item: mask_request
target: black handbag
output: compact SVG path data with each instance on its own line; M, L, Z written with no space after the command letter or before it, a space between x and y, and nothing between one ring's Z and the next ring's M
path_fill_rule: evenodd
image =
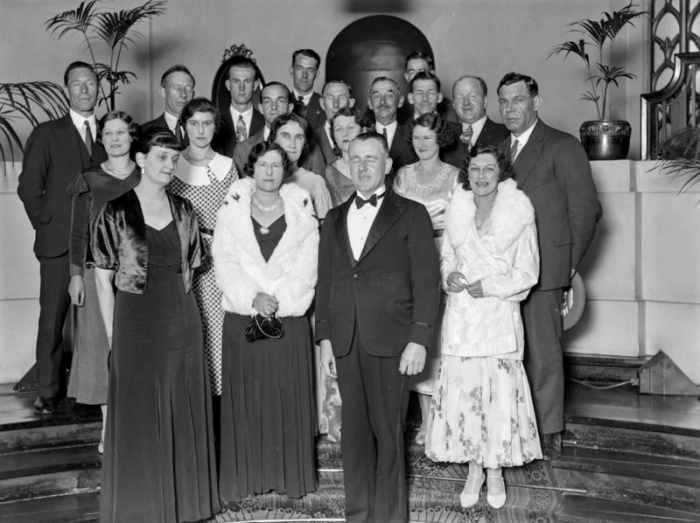
M258 314L252 318L244 333L247 341L251 343L263 339L280 339L284 334L283 324L279 318L273 315L268 318Z

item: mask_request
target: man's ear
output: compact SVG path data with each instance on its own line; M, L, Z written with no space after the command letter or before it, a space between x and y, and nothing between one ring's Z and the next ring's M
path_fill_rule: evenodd
M533 100L535 112L539 112L539 108L542 102L542 98L538 95L533 98Z
M321 96L319 100L319 104L321 109L325 112L325 101L323 97Z
M414 103L414 99L412 93L408 93L407 95L407 99L409 103L409 104L413 105Z
M225 86L228 92L229 91L230 93L231 89L230 84L230 80L228 79L226 79L225 82Z
M159 92L162 98L165 99L166 97L166 92L165 87L161 86L159 88Z
M402 95L400 95L398 100L397 107L398 109L402 108L405 102L405 97Z
M393 166L393 161L391 157L388 157L385 162L385 175L389 174L391 170L392 164Z
M291 113L293 111L294 105L291 103L289 103L288 102L286 111L284 111L282 112L288 114Z
M438 104L441 103L444 97L442 93L438 93L437 102Z
M354 107L355 101L355 99L351 97L348 102L348 107L350 108Z

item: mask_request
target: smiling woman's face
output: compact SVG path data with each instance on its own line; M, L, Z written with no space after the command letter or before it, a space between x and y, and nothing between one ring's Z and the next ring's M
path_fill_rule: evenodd
M264 155L259 157L254 165L253 176L257 190L268 192L278 192L284 177L284 164L283 159L278 151L267 151Z
M500 169L496 157L491 154L479 154L470 160L468 171L468 175L469 183L475 197L486 197L496 192L498 186L500 174Z
M436 133L428 128L420 125L416 125L413 130L412 139L412 144L417 155L420 160L428 160L434 157L438 154L439 150Z
M111 157L120 157L129 153L132 141L132 138L129 132L129 125L121 119L113 119L106 122L101 130L101 138L107 155Z
M333 125L333 132L335 140L342 152L348 152L350 142L362 131L362 129L353 116L344 116L340 115L335 117Z

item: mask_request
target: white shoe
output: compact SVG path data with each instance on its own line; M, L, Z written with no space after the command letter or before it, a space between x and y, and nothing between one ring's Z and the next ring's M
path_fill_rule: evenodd
M482 471L481 475L470 474L460 495L460 503L463 508L468 508L472 507L478 503L482 486L485 480L485 476Z
M495 509L500 509L505 505L506 499L506 491L504 481L501 475L496 477L488 477L487 482L487 501L490 506Z

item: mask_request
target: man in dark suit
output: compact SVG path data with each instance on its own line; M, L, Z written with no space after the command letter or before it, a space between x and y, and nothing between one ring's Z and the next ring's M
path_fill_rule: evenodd
M410 139L408 126L397 123L398 110L404 105L404 98L397 83L391 78L382 76L374 79L370 87L368 102L374 121L374 130L385 137L389 146L389 154L392 161L392 170L388 178L388 183L392 184L394 174L403 166L418 161Z
M236 144L263 130L265 123L263 116L253 107L253 94L259 83L256 66L249 58L242 56L237 56L230 59L228 75L224 85L230 94L231 104L227 110L223 109L221 114L222 124L215 136L212 147L221 154L231 157Z
M186 133L179 121L180 115L185 106L191 101L194 95L195 79L187 68L183 65L177 64L165 71L162 76L159 90L165 105L164 113L157 118L143 124L139 128L139 133L155 128L165 128L170 130L185 148L189 143Z
M500 114L511 135L500 147L512 158L518 186L530 199L535 210L540 254L540 269L539 282L522 305L526 345L524 362L533 397L544 459L556 459L561 453L561 433L564 427L564 381L563 354L560 340L562 331L561 307L564 288L567 288L595 234L596 223L602 214L586 153L577 139L570 135L550 127L537 117L541 102L536 81L532 77L510 72L500 82L498 89Z
M293 81L293 92L294 112L305 118L313 130L319 127L325 122L325 114L320 102L322 96L313 91L314 83L318 75L321 59L317 52L311 49L301 49L294 52L292 58L292 65L289 71Z
M266 84L261 91L261 101L259 105L259 109L265 120L265 128L244 141L236 144L232 156L235 165L240 175L243 176L243 169L254 146L268 140L272 123L278 116L289 113L292 109L289 90L282 82L273 81ZM313 172L324 172L325 166L324 161L319 149L315 146L306 156L302 163L302 167Z
M408 401L408 376L419 373L424 368L426 348L431 342L439 297L439 264L432 237L430 218L422 205L398 196L385 186L385 175L392 169L386 142L381 135L372 132L359 135L349 146L351 174L357 195L328 213L321 232L316 307L316 337L321 347L321 362L325 373L337 377L342 401L342 452L347 522L404 523L407 518L407 505L403 430Z
M38 385L38 396L34 409L39 413L55 413L59 386L62 333L70 301L68 292L69 280L68 250L71 216L71 198L66 189L78 174L89 166L103 161L107 158L102 147L97 141L98 131L94 110L97 98L98 86L97 76L91 66L83 62L72 62L65 71L64 80L70 104L70 113L59 119L41 124L35 128L28 138L25 150L22 172L19 177L18 192L36 234L34 252L40 263L40 311L36 349L36 370Z
M462 162L471 148L476 145L490 145L499 146L510 134L504 125L492 121L486 114L488 104L486 83L478 76L465 75L458 79L453 86L452 92L454 108L460 120L461 124L453 128L459 138L454 147L445 152L443 160L458 168L462 167Z
M421 72L426 72L436 76L434 60L430 54L419 51L415 51L406 56L404 77L407 83L410 85L415 75ZM444 97L437 105L436 110L443 120L454 123L459 123L459 119L455 113L452 102L448 98ZM415 117L415 111L411 102L406 104L399 110L398 119L401 124L409 124Z
M353 107L355 102L352 96L352 90L350 85L343 80L331 79L325 82L322 92L322 97L320 101L321 107L324 111L325 115L325 120L322 125L312 130L314 139L323 157L325 165L329 165L337 159L334 153L334 143L331 134L330 123L332 119L339 110L344 107ZM324 171L316 174L324 175Z

